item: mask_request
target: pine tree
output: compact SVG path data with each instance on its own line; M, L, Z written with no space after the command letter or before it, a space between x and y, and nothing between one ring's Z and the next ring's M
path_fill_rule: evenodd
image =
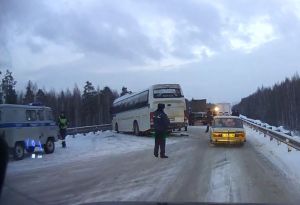
M76 83L75 86L73 90L73 94L72 99L74 107L74 122L75 126L80 126L82 122L81 119L81 104L82 100L81 97L81 93Z
M129 93L130 93L127 88L128 87L124 87L123 85L122 90L120 94L120 96L123 96Z
M27 85L26 88L26 92L23 102L24 104L28 104L34 102L34 96L35 98L33 90L33 85L31 81L29 80Z
M11 72L8 70L7 70L5 75L3 79L2 80L2 90L5 102L5 103L10 104L16 104L17 102L17 95L15 90L15 86L17 82L14 79Z
M97 92L96 92L94 87L91 82L87 81L85 87L84 85L84 89L82 99L82 114L84 121L84 125L89 125L94 124L96 117L95 115L97 103Z
M291 78L286 78L283 82L275 84L272 88L259 88L256 92L245 98L243 98L239 104L234 107L239 109L241 113L251 118L258 119L273 125L278 126L282 125L289 129L296 130L300 131L300 126L299 122L300 116L300 79L297 73Z
M38 89L36 96L36 101L40 103L45 104L46 100L46 96L43 90L42 89Z

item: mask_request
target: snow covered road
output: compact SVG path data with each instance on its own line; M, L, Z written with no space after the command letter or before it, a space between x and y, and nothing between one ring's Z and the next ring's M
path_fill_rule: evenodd
M109 132L92 134L85 136L68 137L68 147L65 151L59 147L53 155L44 155L44 159L34 159L28 158L22 161L11 162L7 172L6 183L1 201L4 204L23 204L27 203L36 204L78 204L101 201L146 201L191 202L286 202L295 202L300 201L300 188L296 174L291 178L288 173L270 156L268 149L276 149L268 145L264 145L257 134L248 129L248 141L244 147L210 146L203 127L189 127L189 137L173 137L168 139L167 152L169 159L158 159L153 157L153 139L148 137L136 137ZM299 152L286 154L290 164L300 162L296 157L289 158L289 154L299 155Z

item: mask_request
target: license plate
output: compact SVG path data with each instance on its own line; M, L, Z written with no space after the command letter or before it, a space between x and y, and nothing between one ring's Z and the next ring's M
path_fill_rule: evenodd
M170 121L175 121L175 118L169 118Z
M182 117L175 117L175 121L178 122L183 122L184 120L184 118Z
M227 134L229 133L226 133L222 134L222 137L227 138L229 137L230 138L234 138L235 136L235 134L233 133Z

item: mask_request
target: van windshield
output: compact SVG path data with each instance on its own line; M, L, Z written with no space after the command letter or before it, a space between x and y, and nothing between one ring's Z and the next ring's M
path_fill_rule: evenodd
M183 96L180 89L178 88L161 88L157 89L154 89L153 92L153 97L156 98L179 98L183 97Z

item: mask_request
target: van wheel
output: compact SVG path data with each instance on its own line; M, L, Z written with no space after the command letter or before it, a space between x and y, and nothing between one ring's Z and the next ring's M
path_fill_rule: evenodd
M135 121L133 127L134 135L139 136L140 134L138 123Z
M116 122L115 126L115 130L118 134L119 133L118 124Z
M46 154L50 154L54 152L55 148L55 144L53 139L52 138L48 138L48 139L45 145L44 146L44 150Z
M184 130L187 131L187 127L186 125Z
M25 154L24 143L20 142L16 142L14 149L14 159L17 160L22 160L24 158Z

